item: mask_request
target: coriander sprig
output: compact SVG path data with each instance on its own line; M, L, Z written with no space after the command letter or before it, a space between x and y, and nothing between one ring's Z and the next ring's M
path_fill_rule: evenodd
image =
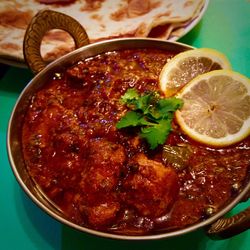
M170 98L161 98L157 92L151 92L144 95L138 95L140 94L133 88L127 90L125 94L121 98L121 102L127 106L130 110L125 114L117 124L116 127L120 129L127 127L134 127L141 126L140 136L145 139L146 139L150 146L150 149L155 149L159 145L164 143L171 130L171 124L174 114L177 109L181 108L183 104L182 100L174 97Z

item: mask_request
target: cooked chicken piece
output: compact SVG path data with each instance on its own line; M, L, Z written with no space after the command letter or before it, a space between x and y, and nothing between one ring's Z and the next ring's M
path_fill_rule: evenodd
M159 162L152 160L148 159L144 154L137 154L131 163L131 171L129 175L123 185L123 191L122 195L124 200L127 204L136 208L141 215L151 217L157 217L162 215L168 212L171 208L174 202L177 197L179 188L177 175L172 168L163 167L165 166Z
M88 221L90 224L96 227L109 224L113 220L120 208L120 206L119 202L106 202L92 207L88 207L87 211Z
M102 139L94 140L89 142L89 154L86 169L82 175L81 187L83 195L81 202L82 211L87 217L90 224L94 226L100 226L105 225L112 221L115 217L120 208L116 195L116 189L119 179L121 167L122 167L125 160L125 154L122 146Z
M89 144L89 159L93 161L92 164L96 165L100 165L106 164L110 166L110 164L118 165L121 166L125 160L125 155L124 148L119 144L114 143L103 139L94 139L96 140L92 140Z

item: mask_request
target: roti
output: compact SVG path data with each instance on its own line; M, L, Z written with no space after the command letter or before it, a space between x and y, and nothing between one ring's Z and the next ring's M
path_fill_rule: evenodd
M91 43L106 39L124 37L150 37L167 39L171 36L171 32L177 29L180 31L197 17L204 5L205 0L102 0L77 0L79 1L65 0L5 0L0 2L0 57L4 58L5 56L12 57L19 60L23 60L22 45L25 31L31 19L38 11L46 8L67 14L76 19L85 29L89 37ZM74 43L72 38L65 32L61 30L54 30L47 33L43 40L41 51L44 60L51 61L74 49Z

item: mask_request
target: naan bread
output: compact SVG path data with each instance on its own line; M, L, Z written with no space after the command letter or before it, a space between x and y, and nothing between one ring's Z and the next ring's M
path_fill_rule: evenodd
M2 0L0 3L0 58L11 57L18 60L23 60L22 44L26 28L32 17L40 10L46 8L61 12L71 16L80 22L85 29L92 43L98 41L112 38L125 37L151 37L167 39L170 37L173 30L180 29L189 24L200 12L204 5L205 0L91 0L73 1L73 3L64 5L56 4L44 4L39 2L39 0ZM44 59L50 61L74 49L73 39L65 32L60 30L53 30L44 37L41 50Z

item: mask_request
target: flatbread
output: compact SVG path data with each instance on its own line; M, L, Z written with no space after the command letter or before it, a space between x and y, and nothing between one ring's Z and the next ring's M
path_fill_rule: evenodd
M73 1L74 3L65 5L59 4L43 4L36 0L2 0L0 3L0 57L9 56L19 60L23 60L22 44L26 28L32 18L38 11L46 8L64 13L71 16L80 22L85 29L89 37L91 43L98 41L112 38L127 37L151 37L167 39L170 37L172 31L177 28L181 28L195 18L204 4L205 0L91 0ZM60 30L53 30L44 37L41 50L43 56L45 60L50 61L74 49L73 39L65 32Z

